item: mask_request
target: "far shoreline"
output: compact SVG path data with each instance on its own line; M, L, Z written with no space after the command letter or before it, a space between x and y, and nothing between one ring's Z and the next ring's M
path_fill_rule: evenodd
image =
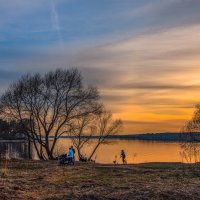
M113 140L122 140L131 141L136 140L140 141L159 142L182 142L186 141L186 139L183 134L175 132L166 132L162 133L151 133L133 134L126 134L110 135L106 137L106 139ZM0 138L0 142L26 142L28 141L24 138L10 138L12 139L7 138L3 139L4 138ZM66 135L58 137L61 139L70 139L77 138L74 136L69 136ZM101 136L81 136L81 138L88 138L93 139L97 139ZM55 137L53 136L49 136L49 139L53 139Z

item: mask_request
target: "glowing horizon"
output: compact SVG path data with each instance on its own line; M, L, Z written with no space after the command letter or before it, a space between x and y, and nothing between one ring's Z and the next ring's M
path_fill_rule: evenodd
M195 0L146 0L138 1L134 0L120 1L116 0L104 1L93 1L87 0L83 3L79 0L46 0L24 1L0 0L0 75L0 94L8 87L8 85L25 73L31 73L38 72L43 73L56 68L76 67L82 72L85 83L94 85L98 87L107 108L111 110L116 118L121 118L124 122L124 133L167 132L178 132L187 120L191 118L195 104L200 103L200 28L200 2Z

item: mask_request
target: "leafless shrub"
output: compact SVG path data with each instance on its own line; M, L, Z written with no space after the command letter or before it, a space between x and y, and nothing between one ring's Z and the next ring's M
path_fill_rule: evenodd
M98 148L103 144L108 144L112 143L108 140L110 135L111 136L116 134L121 130L122 126L122 121L119 119L113 120L111 112L107 111L106 111L104 107L101 112L98 112L94 114L83 117L77 120L76 126L77 127L73 128L72 135L77 136L73 138L72 139L73 143L76 148L78 152L79 158L83 157L82 152L81 152L83 148L86 144L89 145L92 143L93 148L91 152L87 157L88 160L92 160Z
M195 106L195 111L191 120L188 121L181 131L181 141L182 141L180 145L183 150L180 154L180 157L181 155L183 161L185 161L189 163L195 162L200 162L200 106L199 104Z

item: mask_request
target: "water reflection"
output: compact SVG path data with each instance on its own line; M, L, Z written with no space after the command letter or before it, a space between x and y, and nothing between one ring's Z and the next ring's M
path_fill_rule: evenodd
M113 161L117 159L118 163L121 163L120 154L121 149L124 149L126 153L127 157L127 162L129 163L133 163L156 162L182 162L181 158L180 153L182 150L179 143L177 142L166 142L152 141L130 140L111 140L112 144L108 145L104 145L100 146L93 159L95 158L96 162L105 163L113 163ZM72 144L70 140L68 139L62 139L58 142L57 149L57 153L66 153L68 149ZM89 155L92 149L92 146L87 146L83 151L84 155Z
M29 157L28 147L28 143L27 142L19 141L10 142L8 141L0 141L0 158L4 158L5 157L11 159L9 158L20 159L28 159Z
M154 142L150 141L132 140L111 140L111 144L107 145L102 145L98 150L94 156L93 159L100 163L113 163L114 160L117 160L118 163L121 163L120 153L121 149L125 150L127 157L127 162L130 163L158 162L181 162L183 161L180 154L182 150L178 142L160 142L156 141ZM0 156L6 156L6 152L9 158L24 158L24 159L28 158L28 144L24 142L0 142ZM60 139L57 144L55 151L55 157L63 153L67 153L68 149L72 144L71 139ZM86 156L90 155L93 148L92 144L91 146L86 146L83 150L83 154ZM36 152L35 154L34 149L31 153L33 157L33 159L37 159ZM77 158L77 152L76 154L76 160Z

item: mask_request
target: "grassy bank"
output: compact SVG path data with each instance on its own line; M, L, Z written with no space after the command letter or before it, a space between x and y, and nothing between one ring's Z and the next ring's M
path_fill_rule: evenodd
M87 163L78 163L74 166L58 166L55 161L11 161L7 163L1 163L0 170L0 199L64 199L83 200L87 199L91 200L106 199L166 199L200 199L200 166L189 165L177 163L152 163L132 165L106 165Z

